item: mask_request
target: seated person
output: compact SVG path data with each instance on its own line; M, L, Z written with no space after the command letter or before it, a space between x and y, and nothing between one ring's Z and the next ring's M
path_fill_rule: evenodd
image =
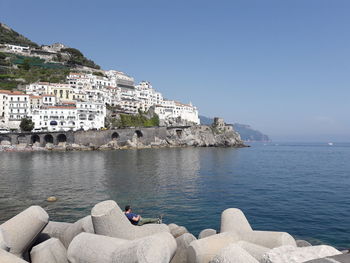
M162 219L160 218L142 218L141 216L134 213L132 213L132 209L131 209L130 205L126 205L128 206L125 206L125 212L124 212L126 216L133 225L137 225L140 226L146 224L152 223L156 223L158 224L162 223Z

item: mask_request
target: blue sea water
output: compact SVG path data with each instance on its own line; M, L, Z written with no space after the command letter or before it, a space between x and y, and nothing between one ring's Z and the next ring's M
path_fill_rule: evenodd
M148 217L164 214L165 223L173 222L187 227L196 236L203 228L220 228L220 213L226 208L235 207L242 209L254 229L261 230L286 231L298 238L307 240L314 244L328 244L341 248L350 248L350 144L341 143L330 146L325 143L253 143L252 147L236 149L230 148L183 148L161 149L126 150L99 152L0 153L0 222L5 221L30 205L39 204L47 210L51 220L72 222L89 214L94 204L102 200L115 199L122 209L126 204L132 205L134 211ZM47 196L58 196L58 201L54 203L45 202Z

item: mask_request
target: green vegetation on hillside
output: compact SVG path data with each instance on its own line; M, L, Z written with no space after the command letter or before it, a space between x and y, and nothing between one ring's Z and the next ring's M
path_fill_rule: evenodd
M5 89L10 90L16 88L18 84L27 84L32 83L37 81L50 82L61 82L65 81L66 77L69 73L70 69L62 64L58 63L47 63L42 59L35 57L28 57L5 53L0 53L0 89Z
M10 44L24 46L38 47L38 45L17 32L11 29L4 24L2 23L0 23L0 44Z
M88 67L96 69L100 69L100 66L95 64L92 60L87 59L78 49L72 48L64 48L66 49L61 49L61 52L65 52L69 53L70 57L68 61L67 62L68 65L71 66L79 65Z
M120 115L120 119L113 119L111 122L111 126L114 127L122 128L131 127L150 127L159 126L159 118L157 114L154 114L153 117L149 118L146 115L146 114L140 111L138 114L134 115L122 114L118 114Z

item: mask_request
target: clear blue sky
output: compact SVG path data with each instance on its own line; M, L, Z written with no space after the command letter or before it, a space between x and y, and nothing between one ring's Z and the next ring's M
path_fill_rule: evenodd
M137 81L148 80L168 98L194 103L205 116L222 116L229 122L246 123L268 134L275 140L318 141L350 141L350 119L349 115L350 83L350 0L288 0L194 1L131 1L54 1L0 0L0 20L39 44L47 44L58 42L77 48L105 69L117 69L134 76Z

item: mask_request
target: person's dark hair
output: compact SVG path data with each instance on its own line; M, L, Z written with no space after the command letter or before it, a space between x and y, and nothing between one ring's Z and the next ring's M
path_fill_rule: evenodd
M125 208L125 212L129 210L131 208L130 205L126 205Z

